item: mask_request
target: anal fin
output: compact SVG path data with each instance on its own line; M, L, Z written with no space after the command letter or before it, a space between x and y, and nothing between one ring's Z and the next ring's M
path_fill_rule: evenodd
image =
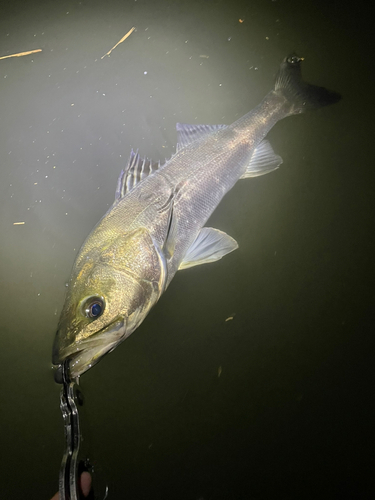
M271 145L268 140L263 140L255 149L251 157L250 162L247 167L245 173L241 177L241 179L251 177L255 177L266 174L273 171L277 169L283 161L281 157L275 154Z

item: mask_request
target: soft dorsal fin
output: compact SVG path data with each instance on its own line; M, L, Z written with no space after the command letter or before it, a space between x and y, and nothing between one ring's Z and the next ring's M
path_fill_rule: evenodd
M141 158L137 150L135 153L132 149L127 166L121 171L117 185L115 197L115 202L122 198L138 183L160 168L162 164L159 162L154 162L147 158Z
M221 125L223 124L215 125L197 125L177 123L176 128L178 137L178 141L176 151L179 151L181 148L185 147L194 141L200 138L218 130L227 127L227 125Z

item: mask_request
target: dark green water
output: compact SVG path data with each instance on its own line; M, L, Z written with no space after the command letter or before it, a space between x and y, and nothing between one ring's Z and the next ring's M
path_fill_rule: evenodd
M63 447L63 427L59 407L59 387L54 383L51 368L51 346L73 260L83 240L114 199L117 177L132 147L155 159L167 157L175 150L175 123L230 123L256 105L271 88L280 60L293 50L306 58L302 69L307 80L343 93L343 102L312 114L290 118L276 125L268 137L285 164L276 172L261 178L239 182L214 213L209 225L225 231L237 240L241 248L217 263L181 272L138 331L80 379L86 398L86 442L99 464L99 475L109 482L110 499L216 500L223 499L368 499L374 497L374 291L374 212L373 93L372 19L360 3L346 7L340 2L234 1L137 1L16 3L0 9L0 56L40 48L39 55L0 60L0 169L0 294L2 308L0 342L1 398L1 498L49 500L56 490ZM138 29L108 57L100 59L133 25Z

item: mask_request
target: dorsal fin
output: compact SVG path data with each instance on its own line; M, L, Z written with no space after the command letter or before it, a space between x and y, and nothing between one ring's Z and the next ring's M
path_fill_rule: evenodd
M178 137L178 141L176 151L178 151L182 148L185 147L194 141L200 138L218 130L227 127L227 125L221 125L223 124L215 125L197 125L177 123L176 128Z
M137 150L135 153L132 149L127 166L121 172L118 180L115 197L115 202L122 198L138 183L150 175L161 167L161 162L154 162L147 158L141 158Z

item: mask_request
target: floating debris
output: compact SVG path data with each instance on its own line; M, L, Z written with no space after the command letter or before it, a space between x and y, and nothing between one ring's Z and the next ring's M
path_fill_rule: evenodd
M14 222L13 225L23 225L26 223L23 221L21 222Z
M242 23L244 22L244 19L239 19L239 22Z
M23 52L0 57L0 60L15 57L19 57L26 56L32 54L37 53L42 51L42 49L36 49L34 50Z
M207 55L203 54L198 56L201 58L205 58L207 59L210 57Z
M135 29L135 27L132 27L124 36L121 40L114 45L105 55L101 57L102 60L105 56L109 56L114 49L127 38L130 36Z
M219 378L222 372L222 366L219 366L218 369L218 378Z
M224 320L226 321L224 322L230 321L234 319L234 315L230 316Z

